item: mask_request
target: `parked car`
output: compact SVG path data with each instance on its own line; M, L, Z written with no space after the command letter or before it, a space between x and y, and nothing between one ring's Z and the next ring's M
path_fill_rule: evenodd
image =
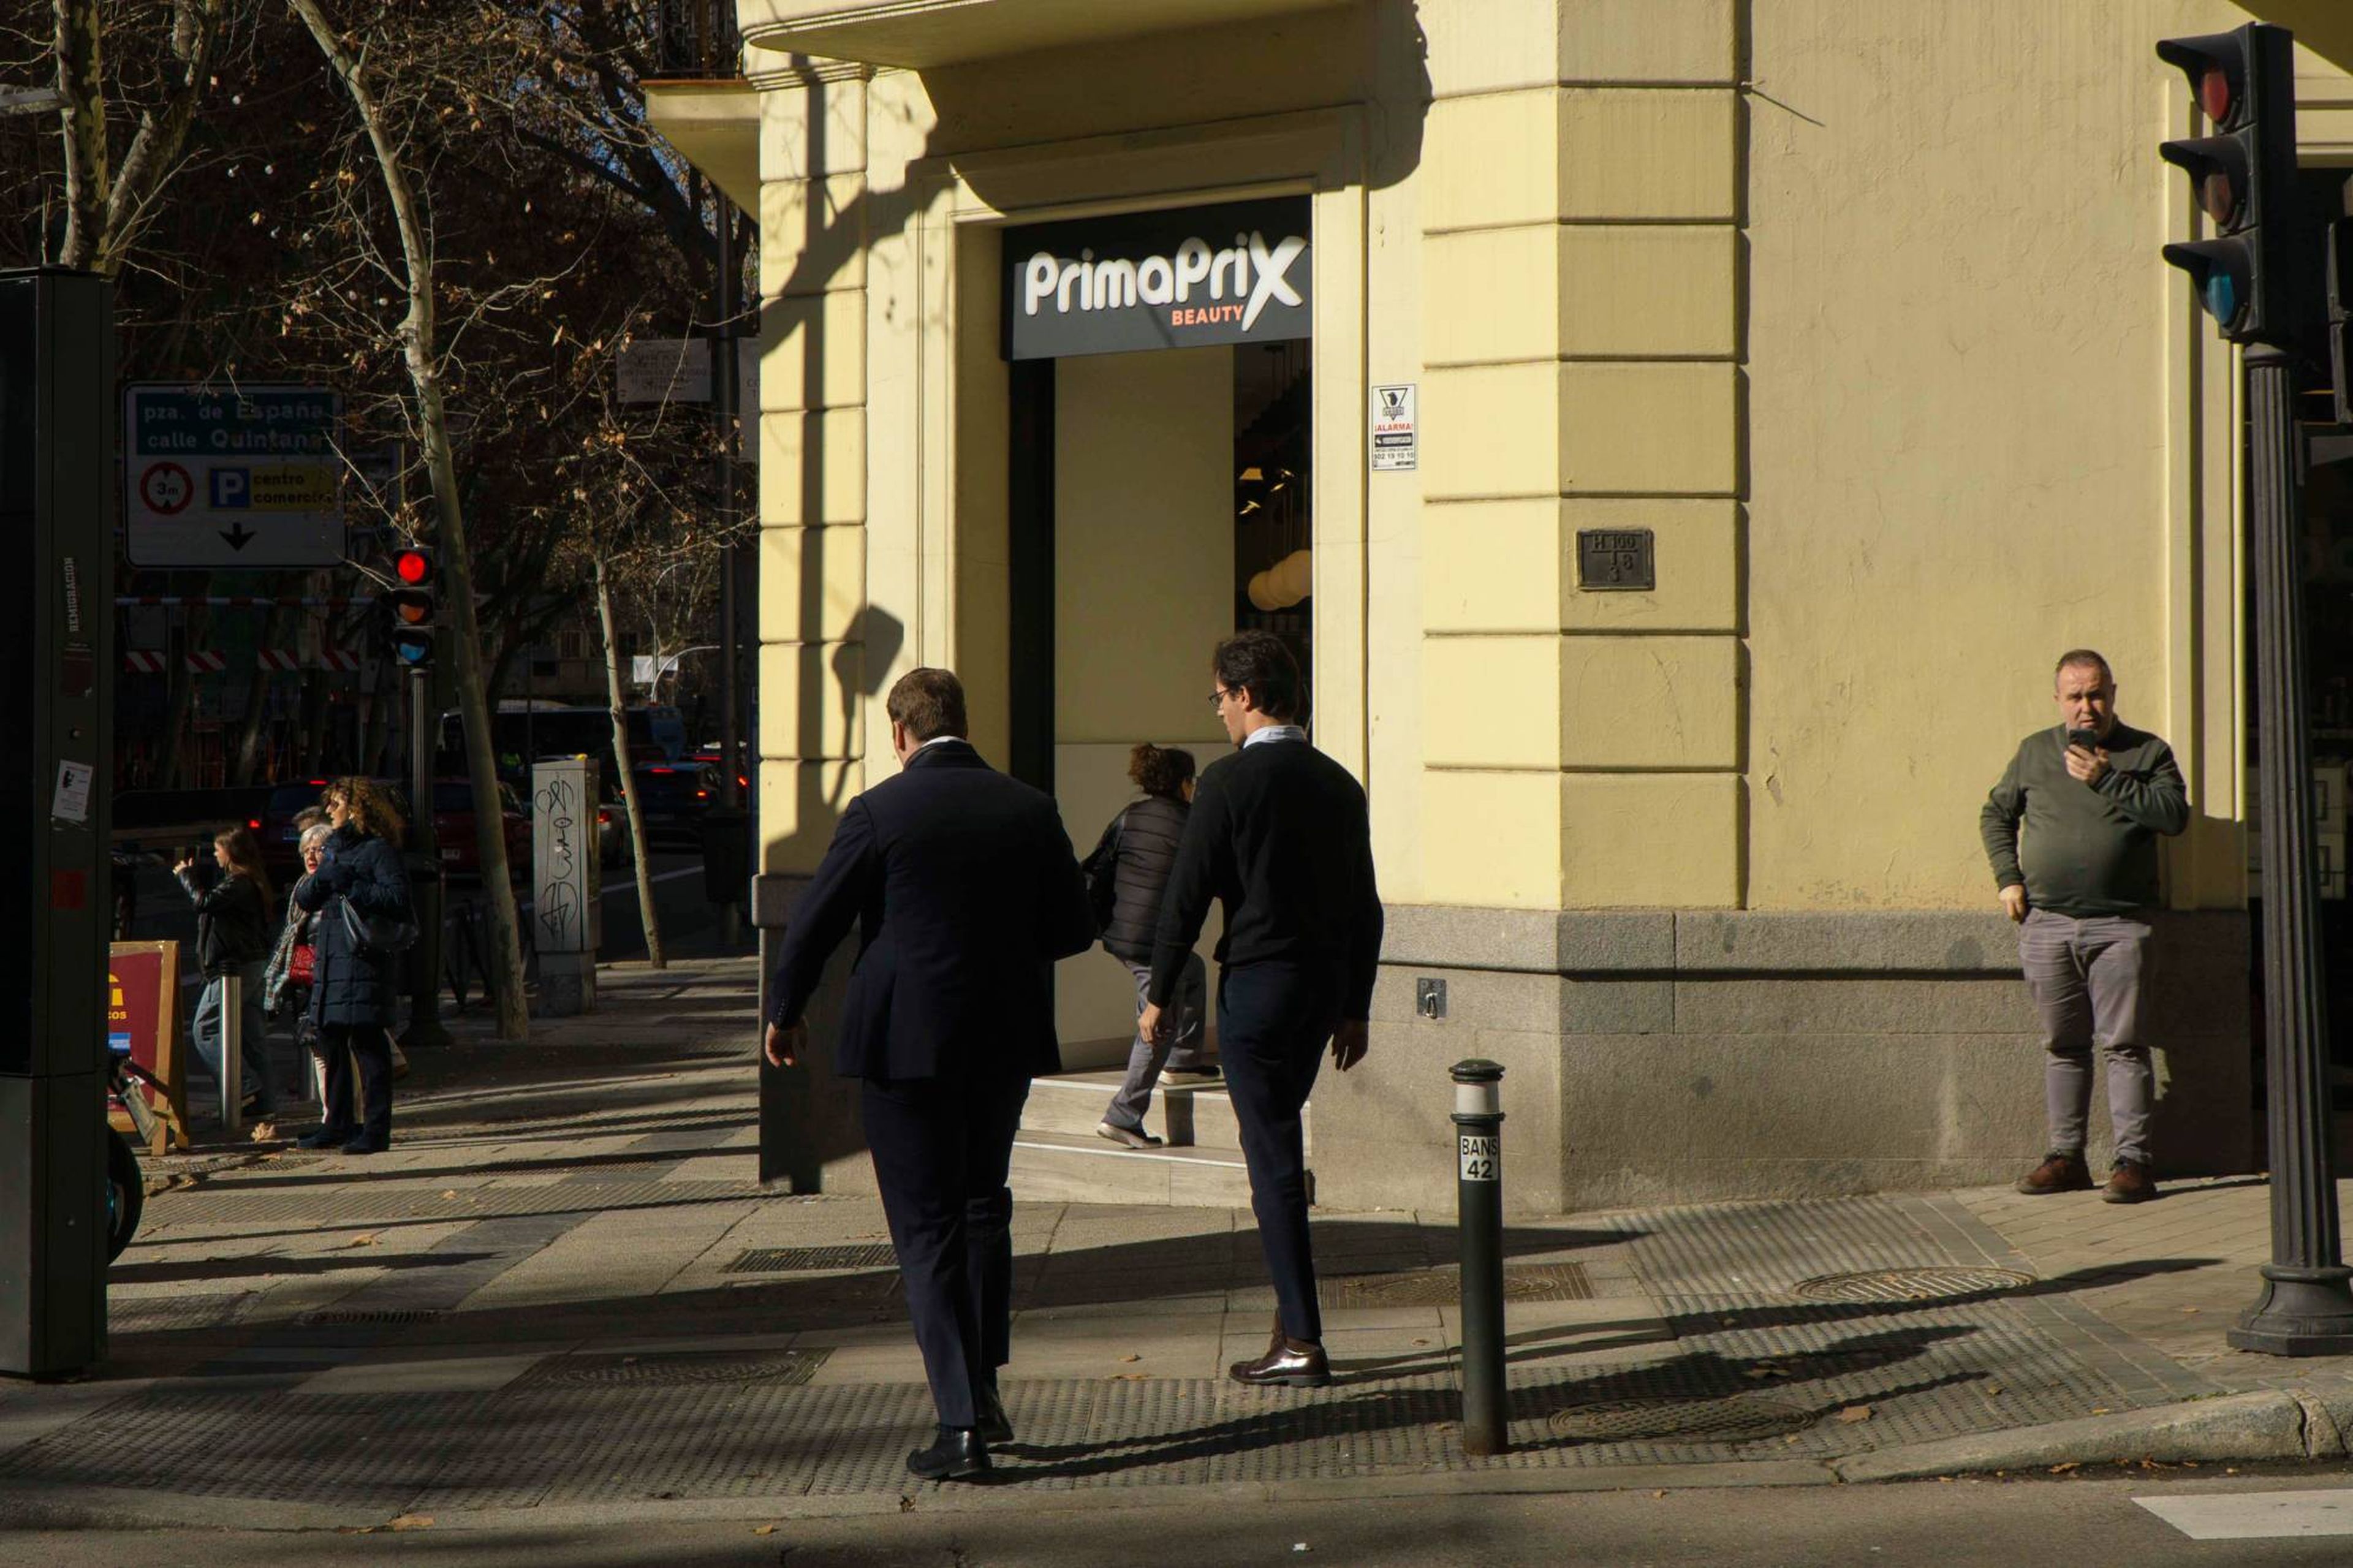
M289 886L301 872L299 852L300 830L294 826L293 818L301 810L317 805L329 779L321 777L279 784L271 788L259 811L259 826L249 818L248 822L259 840L266 868L274 881L281 887Z
M475 799L471 783L464 779L439 779L434 785L434 823L440 865L445 877L479 879L482 872L476 830ZM511 882L527 883L532 874L532 832L530 816L512 785L499 784Z

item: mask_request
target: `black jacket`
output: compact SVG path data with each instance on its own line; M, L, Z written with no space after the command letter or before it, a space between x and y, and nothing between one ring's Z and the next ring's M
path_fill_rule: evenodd
M360 834L348 826L337 829L327 841L321 867L297 883L293 900L301 909L322 916L313 922L314 979L308 1009L311 1022L322 1026L390 1026L398 993L398 956L353 947L334 900L346 898L364 914L388 919L412 919L409 891L400 851L385 839Z
M1367 1018L1385 920L1375 880L1366 805L1362 790L1346 770L1305 742L1283 739L1248 746L1204 769L1163 902L1148 997L1163 1006L1173 994L1214 898L1224 905L1225 929L1215 953L1222 970L1269 963L1330 966L1341 973L1344 1019Z
M178 877L197 911L197 960L201 973L209 978L227 974L244 965L264 961L271 951L266 908L260 887L249 877L239 873L227 874L209 888L200 887L193 871L183 871Z
M855 922L861 936L835 1046L836 1070L844 1077L896 1079L987 1074L1034 1076L1060 1070L1052 1011L1051 965L1092 945L1092 921L1078 865L1052 798L990 769L969 743L951 741L919 751L901 773L862 793L846 810L826 857L792 911L773 973L770 1018L782 1026L799 1022L830 955Z
M1092 871L1100 858L1109 857L1114 891L1111 916L1102 933L1103 946L1114 955L1134 963L1148 963L1152 959L1164 889L1173 868L1189 809L1186 801L1160 796L1145 796L1131 805L1109 824L1087 864Z

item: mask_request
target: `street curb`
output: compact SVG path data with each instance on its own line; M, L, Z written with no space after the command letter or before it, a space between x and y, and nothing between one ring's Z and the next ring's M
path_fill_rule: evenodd
M1915 1479L1954 1474L2147 1459L2162 1462L2337 1458L2347 1453L2341 1424L2327 1404L2283 1392L2270 1391L2228 1395L2027 1427L1907 1445L1832 1461L1830 1468L1840 1480L1849 1482ZM2348 1390L2347 1407L2353 1411L2353 1390Z

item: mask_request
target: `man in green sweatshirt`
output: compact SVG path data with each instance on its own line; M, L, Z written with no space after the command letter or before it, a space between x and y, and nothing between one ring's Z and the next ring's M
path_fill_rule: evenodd
M2062 656L2055 669L2054 694L2063 722L2026 737L1981 811L1980 828L2004 910L2020 926L2020 957L2045 1041L2049 1153L2017 1186L2030 1196L2090 1189L2093 1184L2084 1155L2094 1043L2105 1058L2115 1164L2102 1196L2110 1203L2141 1202L2156 1195L2147 1142L2154 1075L2140 1031L2140 1004L2148 970L2149 912L2158 900L2156 836L2180 834L2189 818L2185 784L2167 742L2116 719L2114 675L2100 653L2079 647Z

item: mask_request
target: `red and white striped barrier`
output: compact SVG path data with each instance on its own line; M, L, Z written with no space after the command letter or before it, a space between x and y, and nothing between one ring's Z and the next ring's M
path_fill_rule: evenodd
M203 650L191 650L185 657L186 668L193 673L217 673L226 668L226 657L217 651Z
M322 649L320 653L320 664L324 668L356 672L360 668L360 657L357 653L344 650Z
M137 673L162 673L165 668L167 658L164 653L132 650L125 653L125 666L127 670Z
M164 674L169 665L168 656L162 652L133 650L123 653L124 668L131 673ZM298 650L261 649L255 655L260 668L275 671L298 671L307 667ZM321 649L310 668L356 673L361 668L361 655L348 650ZM185 669L197 674L221 673L227 668L227 657L216 650L191 650L185 658Z
M301 668L299 658L295 651L281 649L264 649L259 651L257 657L259 667L264 669L290 671Z

